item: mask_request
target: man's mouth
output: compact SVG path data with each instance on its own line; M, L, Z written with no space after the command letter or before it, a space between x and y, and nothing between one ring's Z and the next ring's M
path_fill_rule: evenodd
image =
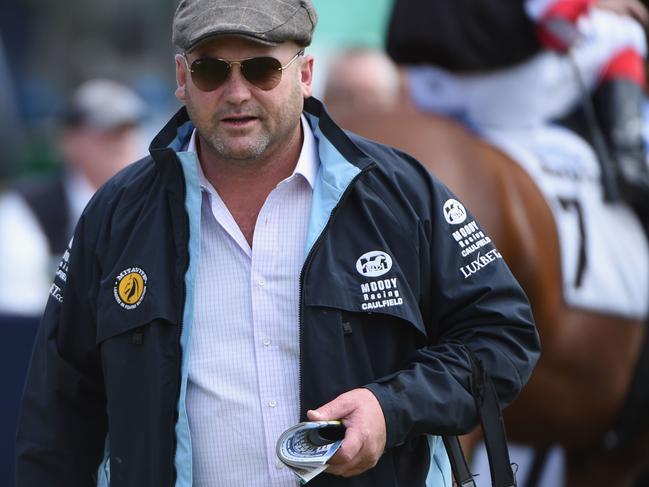
M243 126L247 124L252 123L259 118L252 116L246 116L240 115L242 116L231 116L225 117L221 119L224 123L228 125L239 126Z

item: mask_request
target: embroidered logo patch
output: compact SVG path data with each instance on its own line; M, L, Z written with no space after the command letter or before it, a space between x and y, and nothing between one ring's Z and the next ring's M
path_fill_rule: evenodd
M443 207L444 215L447 222L454 225L460 224L464 222L467 217L467 213L465 207L458 201L454 199L448 199L445 203Z
M386 274L392 267L392 258L386 253L382 251L371 251L362 255L356 262L356 270L362 275L368 277L377 277Z
M129 310L133 309L140 305L146 293L147 283L147 275L143 270L137 267L124 269L117 277L114 286L114 296L118 304L123 308Z

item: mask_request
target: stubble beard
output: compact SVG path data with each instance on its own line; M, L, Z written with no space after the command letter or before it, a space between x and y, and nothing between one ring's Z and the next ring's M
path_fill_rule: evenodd
M246 165L259 159L264 154L271 141L270 135L267 130L262 130L244 147L239 147L235 148L214 131L210 131L204 139L209 146L211 151L219 158L223 160L228 160L242 165Z
M251 138L251 135L245 135L249 142L244 146L236 146L236 144L232 144L234 137L226 137L218 132L218 121L220 114L215 115L206 122L202 122L192 102L186 101L186 107L190 118L194 123L197 131L201 138L202 142L206 143L208 147L206 149L214 155L217 159L231 161L244 166L257 159L264 153L270 142L270 135L268 131L264 129L262 120L262 129Z

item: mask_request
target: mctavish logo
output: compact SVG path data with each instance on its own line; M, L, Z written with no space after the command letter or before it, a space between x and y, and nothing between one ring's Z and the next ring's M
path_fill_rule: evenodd
M364 254L356 261L356 270L362 275L368 277L377 277L386 274L392 267L392 258L386 253L382 251L372 251Z
M139 267L131 267L122 271L115 279L113 292L116 302L123 308L127 310L132 310L139 306L144 298L147 290L147 286L148 278L145 272Z

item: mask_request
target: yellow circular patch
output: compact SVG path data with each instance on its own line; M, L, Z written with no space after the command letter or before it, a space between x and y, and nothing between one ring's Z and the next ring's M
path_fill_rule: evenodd
M119 274L116 279L114 289L114 297L119 305L126 309L132 309L138 306L142 301L146 292L147 282L147 277L143 270L136 267L126 269Z
M130 305L134 304L139 300L143 293L144 287L144 282L142 277L136 273L131 273L121 280L118 286L118 294L123 302Z

